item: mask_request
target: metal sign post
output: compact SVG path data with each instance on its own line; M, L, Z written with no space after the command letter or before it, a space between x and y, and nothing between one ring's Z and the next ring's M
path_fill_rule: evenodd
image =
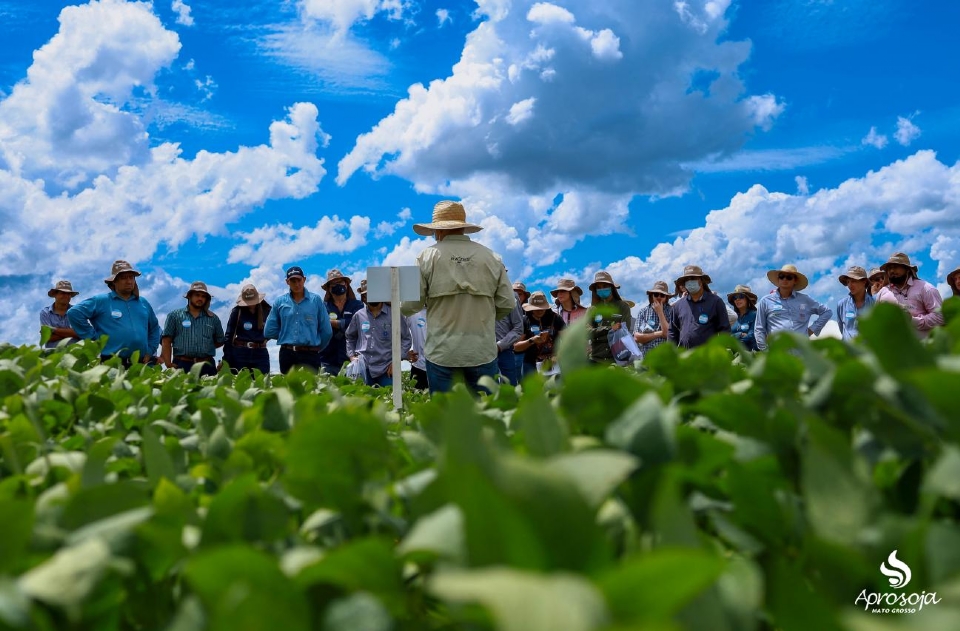
M396 410L403 408L402 397L401 313L400 307L402 301L416 301L420 299L420 275L418 266L405 266L401 267L367 267L367 300L371 302L390 302L391 318L391 346L393 385L393 402Z

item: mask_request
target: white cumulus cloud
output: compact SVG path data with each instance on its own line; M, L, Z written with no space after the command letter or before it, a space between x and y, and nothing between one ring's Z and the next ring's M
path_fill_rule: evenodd
M315 225L296 228L289 224L263 226L239 235L243 242L233 247L228 254L228 263L240 262L253 266L278 267L293 263L300 259L320 253L348 253L366 244L366 240L370 227L370 218L362 216L352 216L348 222L335 215L331 217L322 217Z
M453 22L448 9L437 9L435 14L437 18L438 22L438 27L442 28L445 24Z
M917 138L921 135L921 131L919 127L914 124L910 118L900 116L897 121L897 129L894 136L898 143L903 146L908 146Z
M184 26L194 26L194 20L191 14L191 7L186 4L183 0L172 0L171 9L173 11L177 14L177 23Z
M878 149L883 149L889 142L887 135L879 134L876 127L872 126L866 136L861 140L862 144L872 146Z
M804 176L796 176L795 181L797 185L797 191L798 195L804 196L809 194L809 184L808 179Z

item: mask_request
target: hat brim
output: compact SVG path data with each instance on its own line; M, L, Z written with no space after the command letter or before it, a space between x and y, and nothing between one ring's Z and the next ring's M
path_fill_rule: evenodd
M346 280L347 284L351 284L352 282L351 278L346 276L340 276L328 280L320 286L325 291L329 289L329 285L333 282L337 280Z
M676 279L675 283L679 285L686 281L688 279L700 279L707 284L712 284L712 278L707 274L703 274L701 275L690 275L682 276Z
M742 294L746 296L750 299L756 302L758 299L757 295L751 292L741 291L735 291L727 294L728 303L729 301L732 305L733 300L733 296L738 294Z
M657 289L650 289L652 290L647 290L646 293L648 297L654 294L661 295L669 297L671 294L668 292Z
M437 222L414 224L413 229L416 234L423 236L431 236L437 230L452 230L463 229L465 234L472 234L481 231L482 227L474 224L458 221L440 221Z
M894 261L889 261L879 266L881 267L879 268L885 272L886 272L888 267L892 265L899 265L907 268L913 270L914 274L918 273L918 265L909 265L902 263Z
M551 309L549 305L545 306L533 306L529 303L522 304L522 309L525 311L530 311L547 310Z
M856 277L849 276L849 275L844 274L839 276L838 280L842 285L847 286L850 280L862 280L870 282L870 278L865 276L860 278Z
M53 288L48 291L48 297L55 297L56 293L63 291L63 293L67 293L72 297L77 295L81 292L73 291L68 292L54 288Z
M597 282L591 283L588 287L589 291L594 291L599 284L610 285L615 288L619 290L621 286L618 284L604 281Z
M236 300L236 306L255 306L263 302L266 297L265 293L258 292L258 299L254 301L247 301L240 297Z
M186 299L189 299L191 294L195 293L199 293L203 294L207 296L207 298L212 300L212 294L206 291L200 290L191 290L182 296Z
M954 288L955 280L960 274L960 268L958 268L953 271L947 275L946 279L948 286L952 289Z
M143 274L139 271L134 269L130 269L128 270L123 270L103 280L107 283L115 282L115 278L119 275L125 273L133 273L137 278Z
M578 294L582 296L584 291L580 287L575 285L573 288L569 288L559 287L550 291L550 295L555 298L556 298L559 291L566 291Z
M801 291L809 285L809 280L803 273L784 270L770 270L767 274L768 279L774 286L778 285L778 274L785 273L791 274L797 277L797 281L794 290Z

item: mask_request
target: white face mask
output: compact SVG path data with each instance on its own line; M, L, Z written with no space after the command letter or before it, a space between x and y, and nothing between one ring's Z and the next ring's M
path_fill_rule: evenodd
M689 294L695 294L701 290L701 284L699 280L687 280L684 284L685 288Z

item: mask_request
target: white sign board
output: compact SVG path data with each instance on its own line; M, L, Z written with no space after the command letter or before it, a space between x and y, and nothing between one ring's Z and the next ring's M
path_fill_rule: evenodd
M386 267L367 267L367 301L372 302L389 302L393 301L391 282L391 269L399 270L400 292L400 301L418 301L420 297L420 272L418 266L401 266L396 268ZM399 304L394 306L399 308Z

